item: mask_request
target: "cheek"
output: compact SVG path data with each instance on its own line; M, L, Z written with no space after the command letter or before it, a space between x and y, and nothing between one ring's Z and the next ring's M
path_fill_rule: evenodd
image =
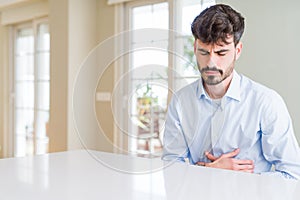
M230 56L223 57L217 61L219 62L215 64L218 64L216 65L222 68L228 68L235 59L234 55L230 55Z
M203 56L199 55L201 56L196 56L198 66L199 64L200 66L199 67L203 68L208 66L209 60L207 57Z

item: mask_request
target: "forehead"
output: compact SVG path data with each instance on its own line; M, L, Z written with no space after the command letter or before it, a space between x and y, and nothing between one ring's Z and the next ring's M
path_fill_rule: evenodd
M234 44L233 37L231 37L227 39L227 43L226 43L221 40L217 41L219 42L213 43L208 43L210 44L202 42L200 39L196 39L196 43L197 47L199 47L205 49L212 49L210 48L217 49L225 49L223 48L229 49L234 48Z

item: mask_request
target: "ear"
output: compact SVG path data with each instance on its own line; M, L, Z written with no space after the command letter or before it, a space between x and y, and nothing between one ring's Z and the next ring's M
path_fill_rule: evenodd
M239 42L236 46L236 53L235 51L236 55L236 60L240 57L242 50L242 46L243 48L242 42Z

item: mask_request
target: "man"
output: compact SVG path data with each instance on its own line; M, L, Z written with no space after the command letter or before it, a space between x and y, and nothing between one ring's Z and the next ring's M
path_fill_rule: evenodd
M220 4L207 8L194 19L191 29L195 39L194 46L194 51L201 76L199 80L185 87L174 95L169 105L165 128L163 160L188 161L192 164L254 173L266 173L296 179L300 179L300 154L299 147L295 138L291 119L285 104L281 97L274 91L253 81L246 77L238 74L234 69L235 62L240 56L242 49L242 44L240 40L244 30L244 18L228 5Z

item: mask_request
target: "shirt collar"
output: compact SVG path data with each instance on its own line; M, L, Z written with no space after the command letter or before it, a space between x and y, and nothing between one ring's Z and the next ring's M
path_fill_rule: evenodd
M241 100L240 93L241 95L240 84L240 80L241 78L238 73L234 70L233 73L233 77L229 87L225 95L226 96L228 97L236 100L239 101ZM210 99L210 98L205 91L202 81L202 79L199 79L199 81L197 89L197 95L199 98L203 98Z
M241 78L239 74L234 70L233 73L234 73L233 76L231 83L225 95L226 96L236 100L239 101L241 100L241 95L240 82Z
M200 78L198 82L197 92L197 96L200 98L204 98L209 99L209 97L206 93L203 85L202 78Z

